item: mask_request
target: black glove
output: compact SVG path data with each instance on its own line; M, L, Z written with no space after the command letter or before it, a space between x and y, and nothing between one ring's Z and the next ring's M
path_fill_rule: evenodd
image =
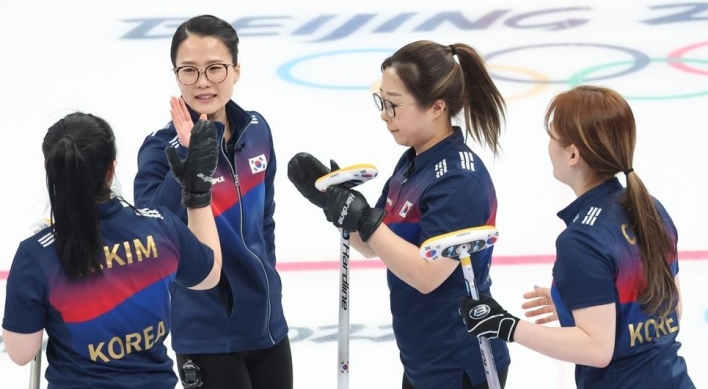
M460 307L460 313L467 328L469 333L474 336L494 339L498 338L509 342L513 342L513 338L519 319L505 311L491 296L482 295L479 301L468 297L463 297L459 299Z
M312 203L325 211L327 207L327 201L326 194L318 190L315 186L315 181L319 178L331 172L339 169L339 166L332 160L330 160L331 169L322 164L321 162L309 153L301 152L291 158L288 164L288 177L302 195Z
M368 240L381 223L384 216L384 210L376 208L371 208L362 194L352 189L348 189L338 185L328 187L326 192L327 200L327 208L326 212L328 219L336 226L350 232L359 232L361 238L363 242L367 242Z
M199 120L193 127L191 131L189 146L186 157L183 161L177 154L176 149L170 146L165 149L171 170L175 178L182 186L182 203L185 207L196 208L208 206L211 202L211 194L213 175L216 169L219 151L216 137L217 132L214 124L210 121Z

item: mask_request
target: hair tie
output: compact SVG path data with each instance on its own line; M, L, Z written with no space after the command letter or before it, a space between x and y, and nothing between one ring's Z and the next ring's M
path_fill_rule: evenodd
M635 169L631 168L627 170L626 170L623 172L625 175L626 176L635 171L633 170Z
M457 54L455 46L451 44L451 45L448 46L451 48L451 52L452 56L455 56Z

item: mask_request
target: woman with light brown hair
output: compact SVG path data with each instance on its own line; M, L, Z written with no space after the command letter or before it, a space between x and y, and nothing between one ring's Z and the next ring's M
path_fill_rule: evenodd
M561 327L547 327L521 320L508 313L492 297L484 296L481 300L461 299L461 312L471 335L515 342L548 356L576 364L576 381L578 388L663 388L686 389L695 387L688 375L685 360L677 354L681 344L675 340L680 328L681 300L678 272L677 231L669 215L660 202L651 196L634 168L633 159L636 140L635 120L630 106L621 95L610 89L593 86L578 86L555 97L546 110L545 123L549 138L549 153L555 178L573 189L578 198L557 214L568 226L557 238L551 295ZM617 178L618 173L626 176L626 188Z

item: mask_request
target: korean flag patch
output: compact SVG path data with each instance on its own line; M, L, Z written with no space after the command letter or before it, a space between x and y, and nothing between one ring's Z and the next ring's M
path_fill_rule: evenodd
M267 161L265 156L266 155L262 154L260 155L249 159L249 162L252 173L255 174L266 170L267 165Z
M399 213L399 216L405 218L407 214L410 210L413 204L406 200L402 208Z

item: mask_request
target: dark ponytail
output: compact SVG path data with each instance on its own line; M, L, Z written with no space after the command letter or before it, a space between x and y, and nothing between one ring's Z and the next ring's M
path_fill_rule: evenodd
M445 101L451 120L463 111L466 133L482 146L486 145L496 156L501 149L500 143L501 131L506 119L506 103L501 93L497 88L487 70L483 59L473 47L463 43L457 43L453 45L444 45L427 40L408 43L382 62L381 71L389 67L393 67L406 88L422 107L430 107L438 100ZM460 65L455 60L456 56Z
M61 266L68 278L74 280L93 272L101 273L100 261L103 245L101 230L96 208L97 204L110 199L110 179L113 173L113 166L116 156L115 137L108 123L102 119L92 115L83 113L71 113L49 128L44 140L42 148L45 159L46 181L49 197L55 242Z

